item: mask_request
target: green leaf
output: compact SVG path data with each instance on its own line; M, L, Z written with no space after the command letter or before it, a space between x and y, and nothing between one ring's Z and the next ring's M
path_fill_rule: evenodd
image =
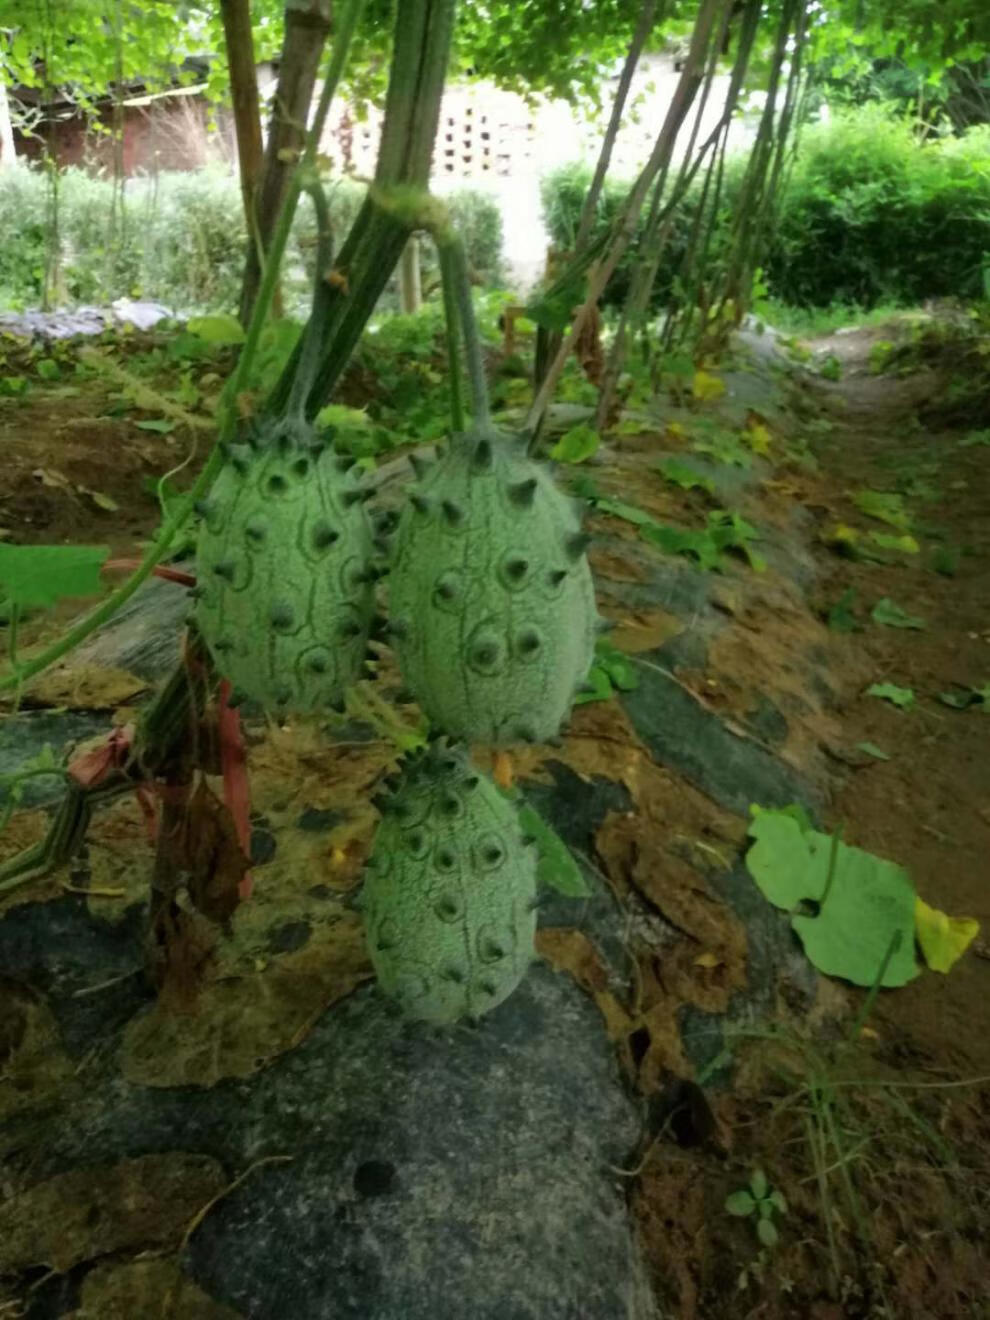
M780 808L767 809L752 803L749 810L753 819L770 810L773 814L787 815L797 823L802 832L813 830L814 825L804 806L799 803L792 803Z
M605 637L596 642L596 664L602 668L616 687L624 691L631 691L639 685L639 675L632 662L627 655L610 643Z
M595 500L596 507L600 512L617 517L641 527L654 526L655 522L651 515L643 510L624 501L603 497Z
M193 318L187 324L187 329L203 341L213 345L238 345L245 341L245 332L239 321L232 315L223 313Z
M768 1183L765 1173L760 1169L756 1169L750 1178L749 1187L754 1199L758 1201L765 1198L768 1190Z
M827 615L828 626L832 631L848 633L862 628L852 611L857 595L856 590L850 587L845 590L840 598L829 609Z
M103 585L100 578L100 569L110 553L109 547L94 546L13 546L0 543L0 593L10 601L24 607L48 607L60 599L93 596L101 593Z
M578 463L583 462L596 452L600 444L600 436L594 428L586 424L580 424L567 431L550 451L549 457L557 462Z
M959 558L958 552L946 546L940 546L935 549L932 558L932 569L941 575L949 577L955 577L957 571Z
M327 404L316 416L317 425L324 428L367 429L370 425L370 419L365 411L340 404Z
M167 418L160 418L158 419L151 419L135 422L136 427L145 431L163 434L167 434L175 429L176 423L174 420Z
M36 369L37 373L43 380L50 381L59 380L61 373L58 363L51 359L43 358L36 363Z
M574 705L607 700L613 696L614 688L609 674L601 664L595 662L589 672L585 681L593 687L593 691L579 693L574 699Z
M873 986L887 958L882 984L885 988L903 985L919 973L914 954L915 891L906 871L898 865L816 831L802 831L797 822L786 813L768 810L759 812L748 830L754 842L746 856L746 866L758 887L771 903L792 913L791 923L812 963L825 974L840 977L860 986ZM807 900L821 905L816 916L801 915L796 909ZM887 960L893 941L898 945ZM829 882L833 851L835 865Z
M981 705L990 710L990 684L981 689L964 688L958 691L946 691L938 693L938 700L944 705L957 710L964 710L977 705Z
M26 393L29 387L29 382L27 377L16 375L0 377L0 395L11 397L17 397Z
M667 480L683 489L688 490L699 488L710 494L714 494L714 483L712 479L699 473L689 465L674 458L667 458L658 465L658 472Z
M769 1193L769 1200L778 1213L785 1216L788 1212L788 1205L783 1193L775 1189Z
M640 527L640 536L667 553L687 555L696 558L702 568L711 570L718 567L720 558L719 547L710 534L656 523L652 521Z
M872 530L869 535L874 544L881 548L909 554L919 554L919 544L913 536L906 534L899 536Z
M777 1229L772 1220L768 1218L762 1218L756 1223L757 1235L761 1243L768 1248L773 1248L779 1241L779 1234Z
M903 688L891 683L873 683L866 691L866 695L871 695L887 701L902 709L906 709L914 704L915 698L913 690L909 688Z
M922 618L908 614L890 598L883 598L876 603L871 613L871 617L875 623L890 627L909 630L924 630L927 626Z
M904 508L902 495L892 492L880 492L864 489L853 493L853 501L860 510L869 516L901 530L906 531L910 525L910 517Z
M869 741L863 741L856 744L856 749L861 751L877 760L886 761L891 760L890 756L875 744Z
M582 873L566 845L531 806L523 804L518 812L522 831L536 838L540 856L538 867L538 880L568 897L581 898L590 896L590 891Z
M755 1213L756 1203L748 1190L742 1189L729 1195L723 1205L728 1214L738 1217L745 1217Z

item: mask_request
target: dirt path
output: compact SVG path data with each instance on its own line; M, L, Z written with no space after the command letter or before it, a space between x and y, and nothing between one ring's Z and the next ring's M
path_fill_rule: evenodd
M872 681L890 682L915 692L915 704L907 711L868 696L846 696L841 713L849 745L869 740L891 758L850 772L834 803L834 814L857 844L907 865L925 900L950 913L975 917L990 932L990 704L957 710L940 702L939 693L961 693L990 684L990 450L983 444L966 444L966 430L932 430L917 424L917 410L946 386L934 373L922 372L903 379L869 371L871 347L892 332L875 329L832 337L816 347L843 353L843 379L815 385L836 428L813 445L828 487L827 505L815 511L822 534L834 523L865 524L850 496L861 489L899 493L921 552L897 557L892 565L845 560L822 550L826 600L833 604L850 588L856 593L853 609L864 628L836 640L866 661ZM876 1027L928 1058L933 1069L966 1074L990 1074L990 1034L985 1012L974 1011L990 1002L990 943L985 936L974 957L965 958L949 977L928 976L879 1001ZM869 611L885 597L925 624L921 630L876 626Z

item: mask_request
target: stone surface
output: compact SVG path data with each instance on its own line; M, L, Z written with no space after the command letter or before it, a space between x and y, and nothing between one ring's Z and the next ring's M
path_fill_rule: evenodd
M89 1041L77 1032L75 1048L97 1047L83 1087L41 1116L29 1108L9 1122L0 1143L9 1177L24 1187L80 1166L169 1151L211 1154L233 1178L257 1161L278 1155L289 1160L260 1166L213 1208L190 1241L184 1268L209 1296L250 1318L413 1320L441 1315L448 1320L645 1320L655 1315L627 1217L621 1181L609 1168L625 1166L640 1135L639 1118L619 1083L614 1057L595 1009L568 978L538 966L514 995L478 1026L436 1030L405 1023L371 986L326 1012L302 1044L248 1081L166 1090L122 1083L115 1065L117 1030L112 1020L90 1020ZM125 929L93 921L81 905L58 900L16 908L0 922L0 965L47 989L57 1012L82 984L93 984L137 952Z
M640 683L635 690L622 694L622 702L637 731L657 762L679 773L719 804L741 815L747 816L751 803L777 808L798 801L817 817L822 805L816 790L791 767L755 741L736 734L661 667L640 666ZM655 659L658 666L663 664L663 657Z

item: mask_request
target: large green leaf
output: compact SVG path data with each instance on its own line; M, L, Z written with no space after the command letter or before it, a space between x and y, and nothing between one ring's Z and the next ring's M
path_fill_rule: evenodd
M100 578L100 570L109 555L109 546L15 546L0 544L0 597L22 607L47 607L64 598L86 597L100 594L103 585Z
M792 913L791 922L813 964L822 972L868 987L876 983L892 945L898 941L888 961L880 984L888 988L903 985L919 972L914 953L915 890L906 871L895 863L835 840L827 834L805 829L786 811L760 810L748 831L753 841L745 862L755 882L771 903ZM817 915L804 915L794 910L807 900L820 905ZM834 871L828 883L834 848Z

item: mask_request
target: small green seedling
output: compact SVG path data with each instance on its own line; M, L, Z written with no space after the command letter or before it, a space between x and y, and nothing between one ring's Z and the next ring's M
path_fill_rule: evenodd
M747 1186L729 1195L725 1202L725 1210L732 1216L754 1218L757 1238L764 1247L772 1248L779 1242L779 1234L773 1217L775 1212L783 1217L788 1209L786 1200L779 1190L771 1188L763 1171L758 1169L753 1172Z

